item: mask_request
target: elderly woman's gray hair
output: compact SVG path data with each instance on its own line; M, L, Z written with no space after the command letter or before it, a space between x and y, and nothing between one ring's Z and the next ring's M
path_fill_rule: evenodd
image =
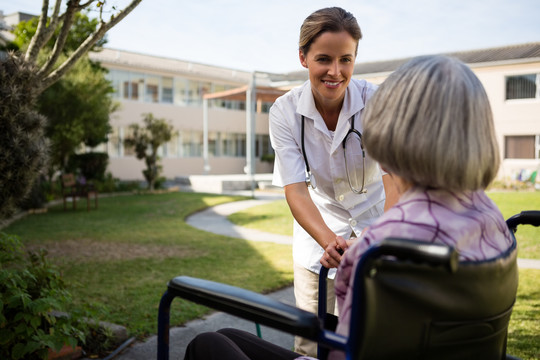
M364 121L364 142L368 153L381 164L384 169L415 185L433 188L441 188L460 191L486 188L496 175L499 167L499 151L495 134L490 104L482 84L468 66L456 59L444 56L424 56L413 59L399 68L386 79L366 106Z

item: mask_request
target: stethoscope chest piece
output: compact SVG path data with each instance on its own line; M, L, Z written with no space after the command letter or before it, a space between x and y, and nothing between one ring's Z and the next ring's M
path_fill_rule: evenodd
M306 172L306 177L305 181L307 186L312 188L313 189L317 188L314 182L312 182L312 176L310 171L308 172Z

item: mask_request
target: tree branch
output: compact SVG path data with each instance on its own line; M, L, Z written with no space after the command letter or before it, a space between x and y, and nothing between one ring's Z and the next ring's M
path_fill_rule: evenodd
M32 38L30 42L29 46L26 52L24 60L28 63L35 64L36 59L43 44L43 40L46 35L48 14L48 10L49 0L43 0L40 19L37 28L36 32Z
M41 77L45 74L48 74L54 66L61 54L70 31L75 17L80 0L73 0L68 2L68 6L63 16L63 22L60 33L56 40L51 54L46 62L38 72L38 76Z
M79 7L81 10L84 9L92 4L95 0L88 0L87 2L79 5Z
M110 22L103 22L97 31L93 35L89 37L70 55L68 59L55 70L48 75L42 74L44 78L40 85L38 91L41 92L58 80L65 73L85 54L91 49L93 45L103 37L106 33L108 31L128 15L142 0L132 0L130 4L115 16L111 16Z
M59 23L59 13L61 4L61 0L57 0L48 26L47 27L48 13L48 0L43 1L42 11L36 32L32 38L28 49L25 56L25 61L35 65L40 51L52 36Z

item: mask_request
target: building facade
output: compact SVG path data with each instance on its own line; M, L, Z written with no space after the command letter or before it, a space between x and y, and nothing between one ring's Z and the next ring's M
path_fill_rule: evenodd
M110 118L113 129L108 144L102 148L110 154L109 171L116 177L126 180L142 179L143 162L135 158L133 151L123 146L123 139L129 134L129 124L141 122L145 113L169 120L178 131L178 135L161 149L164 176L170 179L182 176L204 174L246 174L249 122L246 115L246 95L243 89L253 84L256 95L253 99L255 110L253 136L254 173L267 173L272 171L272 161L262 161L266 156L273 153L268 136L268 111L273 101L287 90L307 80L307 71L284 74L253 73L105 48L102 52L91 54L92 59L98 61L109 70L108 76L115 89L115 99L120 102L122 108ZM485 87L492 107L502 163L499 174L499 179L511 179L539 170L540 164L540 42L512 46L446 54L459 58L471 67ZM356 64L354 76L379 84L394 70L409 59L395 60ZM207 130L204 129L204 114L207 110ZM203 106L206 97L208 106Z
M247 72L110 49L105 49L100 52L91 54L92 60L98 61L109 70L108 77L115 91L113 96L120 104L120 109L111 116L111 125L113 130L106 145L99 149L108 153L110 158L109 169L113 176L125 180L142 179L143 162L135 158L133 150L124 146L123 141L129 134L129 126L134 123L141 123L145 114L150 113L171 123L177 132L172 140L160 148L159 154L162 160L163 176L169 179L190 175L213 174L245 174L248 141L245 86L256 82L254 121L254 173L267 173L272 171L272 161L262 161L265 156L273 153L268 137L268 110L275 98L285 92L277 90L269 95L268 86L271 82L267 74L254 74ZM203 117L207 110L208 128L205 135ZM206 143L207 159L203 158ZM206 100L207 106L203 106L206 96L212 97Z

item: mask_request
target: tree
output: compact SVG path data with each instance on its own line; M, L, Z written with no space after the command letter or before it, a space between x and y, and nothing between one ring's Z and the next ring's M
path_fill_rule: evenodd
M29 191L46 162L48 155L47 145L43 137L44 119L35 112L36 99L43 91L55 83L113 27L132 11L143 0L132 0L124 9L118 9L111 0L89 0L82 2L78 0L66 0L63 14L61 11L63 0L56 0L49 14L49 0L43 0L41 13L36 30L30 41L28 48L23 52L10 52L6 55L0 54L0 212L0 218L9 217L15 210L17 205ZM99 24L95 32L84 38L81 44L66 56L67 39L78 14L86 9L95 9L99 12L98 20ZM47 45L51 39L54 43L52 50L48 51ZM10 156L17 156L15 160L3 162ZM39 55L47 53L46 58ZM30 139L39 139L35 143Z
M143 172L143 174L148 183L148 189L153 190L155 186L155 183L158 178L161 171L161 166L159 165L158 148L170 140L176 133L171 125L164 119L156 118L150 113L144 115L144 119L145 127L142 127L138 124L132 124L128 127L131 131L131 135L127 137L124 141L125 146L134 148L136 155L138 159L144 159L147 167Z
M105 70L92 64L88 58L82 60L61 79L42 93L38 101L39 112L49 119L45 133L51 141L49 171L50 175L58 170L64 171L70 157L80 145L84 144L89 147L94 147L107 140L107 135L111 130L109 122L109 115L116 110L118 106L109 95L114 91L111 84L104 76Z
M68 160L82 143L89 147L95 147L100 144L107 141L107 135L111 129L109 123L109 115L118 108L109 95L113 92L113 88L105 77L107 70L97 63L92 62L86 54L81 60L58 81L44 91L40 96L38 102L39 112L47 117L49 121L45 133L51 142L51 155L48 168L49 180L52 180L53 174L59 171L72 171L67 169ZM84 42L84 40L97 30L99 23L97 19L90 19L87 14L77 13L71 30L67 37L62 57L66 57ZM12 48L26 49L37 30L38 18L34 18L28 21L20 22L14 30L15 38L12 44ZM91 50L98 51L107 42L105 38L101 38ZM54 47L54 42L52 38L43 49L50 53Z

